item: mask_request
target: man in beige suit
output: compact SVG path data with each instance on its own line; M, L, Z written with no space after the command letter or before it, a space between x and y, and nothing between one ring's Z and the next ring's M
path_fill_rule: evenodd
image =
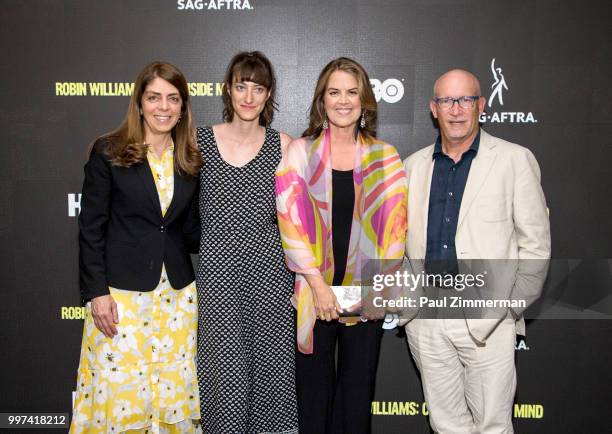
M496 298L525 301L526 306L538 297L545 279L550 251L550 231L545 199L540 184L540 171L534 156L528 149L491 136L479 127L479 115L483 112L486 101L481 95L479 82L473 74L463 70L450 70L436 81L430 109L439 126L440 135L435 143L411 155L404 162L409 184L407 262L414 273L421 269L430 274L431 263L454 264L476 260L492 260L493 266L503 269L487 284L493 287ZM433 430L440 433L512 433L512 407L516 383L514 356L516 322L524 309L496 308L477 318L463 313L464 317L415 318L405 326L411 352L420 372Z

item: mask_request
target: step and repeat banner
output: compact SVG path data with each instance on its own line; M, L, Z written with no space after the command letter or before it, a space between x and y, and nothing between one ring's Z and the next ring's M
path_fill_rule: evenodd
M403 157L435 141L436 133L428 108L435 79L449 68L465 68L478 75L487 104L480 121L488 132L531 149L540 163L552 228L554 260L546 290L556 299L557 313L527 322L527 338L517 340L518 387L514 414L517 433L592 433L609 431L612 381L611 306L612 210L610 167L612 163L612 44L611 7L607 1L343 0L199 0L3 1L0 31L2 37L0 179L1 325L2 331L0 412L70 412L84 316L79 298L77 268L77 220L84 163L92 140L117 126L125 114L135 75L152 60L166 60L180 67L190 83L195 118L200 126L221 122L223 72L231 56L241 50L261 50L271 59L278 77L279 108L273 127L297 137L307 124L307 114L318 73L327 62L342 55L355 58L367 68L379 106L379 137L395 145ZM403 334L398 329L385 331L375 400L372 407L374 433L428 433L427 407Z

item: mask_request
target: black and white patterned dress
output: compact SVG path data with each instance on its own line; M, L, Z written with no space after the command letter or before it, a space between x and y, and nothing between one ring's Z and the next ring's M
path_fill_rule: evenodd
M295 382L295 340L294 311L290 303L295 278L285 265L276 217L274 173L281 157L279 132L266 128L265 140L260 152L242 168L233 166L222 160L211 128L198 128L197 140L204 159L204 164L201 172L199 205L202 233L196 282L199 300L199 315L197 365L200 390L202 425L204 434L298 433Z

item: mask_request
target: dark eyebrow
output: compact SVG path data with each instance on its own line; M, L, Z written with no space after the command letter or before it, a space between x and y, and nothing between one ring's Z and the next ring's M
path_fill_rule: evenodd
M157 96L161 96L161 93L159 92L148 90L144 92L150 94L152 94ZM169 96L180 96L180 93L176 92L175 93L171 93L167 95Z
M253 83L252 87L261 87L266 88L266 86L265 85L254 82L253 82L250 80L246 80L244 81L237 81L232 84L234 85L241 84L247 86L248 86L246 82L249 81L250 81Z

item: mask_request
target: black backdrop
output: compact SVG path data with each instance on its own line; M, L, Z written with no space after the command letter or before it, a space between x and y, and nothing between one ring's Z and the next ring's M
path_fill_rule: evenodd
M612 42L611 7L607 1L473 1L465 0L379 1L201 0L26 1L2 0L0 30L3 58L0 74L0 117L4 126L0 135L0 257L2 334L0 411L69 412L75 382L82 325L77 284L77 213L83 166L90 140L118 125L127 108L129 85L143 65L158 58L177 64L193 84L195 119L202 125L220 122L222 105L218 85L230 56L240 50L262 50L270 57L278 74L280 110L272 126L297 136L306 126L306 114L318 72L331 59L343 55L357 58L369 71L379 102L379 137L397 146L403 157L433 141L436 134L427 108L433 82L442 72L458 66L478 74L485 97L494 94L492 64L501 70L507 87L488 107L483 126L491 133L529 147L539 160L552 223L553 255L561 265L557 280L547 285L569 297L576 305L596 292L599 312L610 313L611 202L612 96ZM527 340L517 344L518 384L514 421L518 432L549 433L607 432L610 428L612 346L610 314L594 321L577 308L568 314L529 322ZM391 330L384 336L373 421L375 433L428 432L420 385L403 338Z

